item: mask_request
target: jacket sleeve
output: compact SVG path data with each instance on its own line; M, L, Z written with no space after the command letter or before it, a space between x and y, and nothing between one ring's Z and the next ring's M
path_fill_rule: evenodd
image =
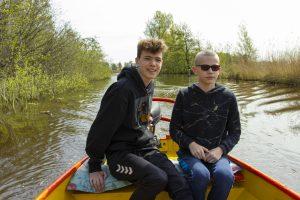
M173 108L171 120L170 125L170 129L169 127L171 137L181 148L185 149L189 149L189 144L193 142L193 139L192 139L184 133L183 128L182 130L183 124L183 114L182 116L183 110L183 96L181 91L178 92L175 103Z
M105 94L102 100L101 104L100 109L89 131L86 143L86 154L90 157L89 164L89 172L101 171L101 166L104 155L107 148L110 143L111 139L119 127L123 122L127 111L128 97L128 93L121 87L115 85L117 84L113 84L108 89Z
M238 142L240 138L241 132L241 127L239 114L237 102L236 98L233 94L233 100L231 103L227 121L226 128L227 133L225 137L223 138L221 142L220 147L223 151L224 156L225 155L229 153L232 149Z

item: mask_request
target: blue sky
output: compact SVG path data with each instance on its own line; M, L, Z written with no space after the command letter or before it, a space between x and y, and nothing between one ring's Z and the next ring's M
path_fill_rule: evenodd
M134 59L136 55L136 45L139 39L144 38L144 32L147 21L151 19L154 15L155 11L159 10L173 15L175 23L184 23L188 24L195 36L199 37L204 43L208 41L218 48L224 47L228 44L234 48L238 40L238 28L239 24L244 23L247 27L250 36L259 52L260 56L264 57L269 53L281 51L300 46L300 14L299 10L300 4L300 0L208 0L203 1L199 0L166 0L162 1L156 0L129 0L125 1L119 0L50 0L55 11L57 24L69 22L74 29L80 33L82 37L96 37L106 54L109 61L116 62L126 62Z

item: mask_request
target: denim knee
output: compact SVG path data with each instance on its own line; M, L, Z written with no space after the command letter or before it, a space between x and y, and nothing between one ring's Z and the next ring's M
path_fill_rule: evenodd
M194 169L193 172L192 178L194 182L199 182L203 184L208 184L210 181L210 174L209 170L205 169L204 171L203 169L201 170Z
M234 180L234 176L232 172L228 170L219 170L215 172L214 175L214 180L217 182L221 182L231 184L233 184Z

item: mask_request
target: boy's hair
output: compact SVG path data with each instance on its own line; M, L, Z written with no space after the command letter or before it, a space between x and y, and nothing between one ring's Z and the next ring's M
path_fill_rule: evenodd
M167 47L165 43L162 39L142 39L144 40L140 40L137 47L137 58L140 58L142 51L147 51L153 53L162 52L164 53L167 49Z
M208 50L204 50L198 53L197 54L195 57L194 63L196 66L199 62L200 58L204 57L202 56L207 56L216 57L219 61L219 57L218 54L212 51Z

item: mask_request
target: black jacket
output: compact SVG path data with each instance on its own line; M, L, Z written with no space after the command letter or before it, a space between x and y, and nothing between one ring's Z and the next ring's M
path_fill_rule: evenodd
M241 128L238 108L235 95L229 90L222 86L217 84L215 88L206 93L195 84L185 89L179 91L173 110L170 125L170 135L175 142L179 144L180 149L184 152L189 153L189 144L194 141L199 144L209 149L211 149L219 146L223 150L223 154L227 154L237 143L239 140L241 132Z
M136 67L125 67L118 76L117 81L110 86L103 97L99 111L89 131L86 144L86 152L90 158L89 163L89 172L101 171L101 166L105 153L107 156L116 151L122 151L126 150L131 151L155 148L155 142L153 138L153 134L147 129L148 123L148 118L150 114L154 85L153 85L152 81L146 88L138 72Z

